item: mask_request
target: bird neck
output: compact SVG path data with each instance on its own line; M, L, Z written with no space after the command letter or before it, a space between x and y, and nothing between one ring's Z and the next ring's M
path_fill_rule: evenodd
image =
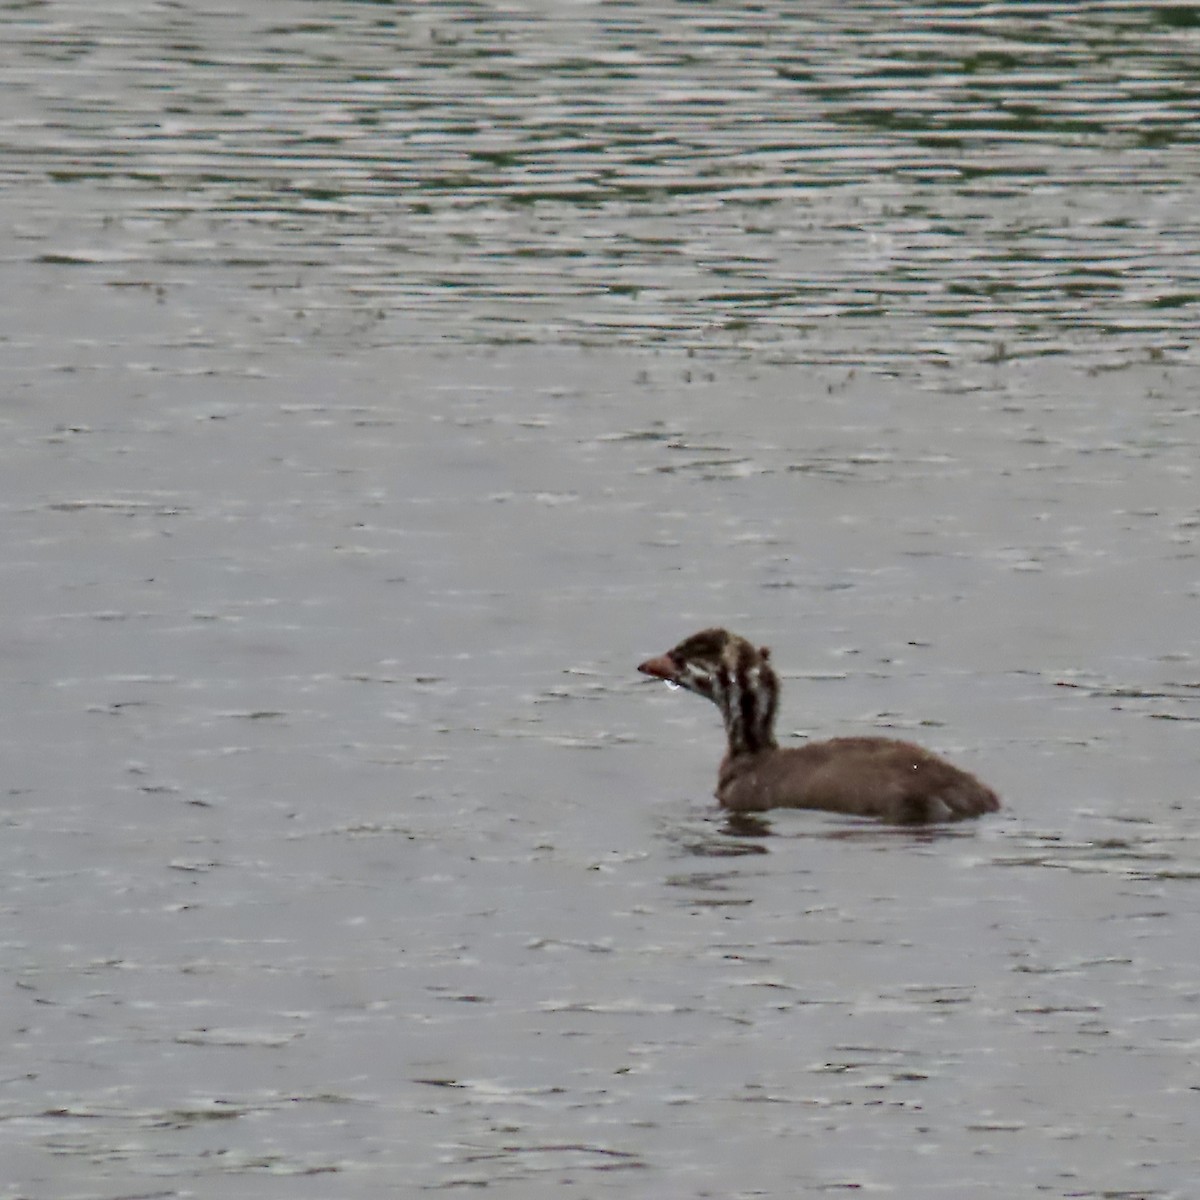
M773 730L779 691L778 679L770 665L763 660L751 664L739 663L734 670L722 670L714 698L722 713L728 740L728 754L730 758L777 748Z

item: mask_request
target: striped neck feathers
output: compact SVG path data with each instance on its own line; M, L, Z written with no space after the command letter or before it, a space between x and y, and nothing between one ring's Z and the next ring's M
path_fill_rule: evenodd
M773 730L779 692L779 681L769 661L769 649L756 648L747 640L722 630L707 630L688 639L669 653L678 666L677 683L713 701L721 711L728 739L728 755L732 757L777 748Z

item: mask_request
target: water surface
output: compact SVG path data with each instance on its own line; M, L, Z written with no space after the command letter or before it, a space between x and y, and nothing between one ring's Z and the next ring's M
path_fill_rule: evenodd
M2 1197L371 1196L482 1191L503 1196L1191 1197L1198 1172L1197 785L1200 410L1192 385L1197 286L1195 12L1187 6L1020 4L721 9L707 4L385 5L292 1L233 11L193 5L0 5L2 336L0 495L4 787L0 955L9 985L0 1091ZM1005 812L967 827L913 834L798 812L732 826L710 798L721 746L715 711L636 676L635 663L718 621L772 646L784 681L781 738L889 731L941 749L1002 792Z

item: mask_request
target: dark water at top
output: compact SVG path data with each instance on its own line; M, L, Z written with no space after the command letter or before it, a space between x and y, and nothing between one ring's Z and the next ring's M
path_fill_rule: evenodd
M1200 410L1193 378L1200 267L1200 9L1176 3L857 5L20 2L0 4L0 902L0 1200L401 1196L1062 1198L1192 1200L1200 1191L1200 748ZM939 748L998 788L1005 811L974 825L920 835L797 812L732 829L710 798L722 745L712 709L636 677L636 662L715 622L770 644L785 683L780 738L889 731Z
M752 350L791 362L881 363L1069 353L1108 363L1188 353L1200 290L1200 12L1192 5L1052 4L833 5L333 3L297 2L218 8L184 4L7 4L2 11L5 120L0 133L0 177L18 186L9 254L24 262L73 264L114 285L142 282L183 292L214 272L226 301L254 312L256 340L332 336L394 341L398 319L419 312L452 341L627 343Z

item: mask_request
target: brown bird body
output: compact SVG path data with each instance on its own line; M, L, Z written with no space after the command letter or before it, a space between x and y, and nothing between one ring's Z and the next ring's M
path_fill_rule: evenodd
M931 823L974 817L999 809L997 794L972 775L914 743L881 737L842 737L791 748L778 748L773 732L780 683L769 661L770 652L722 629L706 629L686 639L673 649L638 666L641 672L685 688L714 702L723 715L729 748L720 766L716 796L723 807L735 812L755 812L781 807L816 809L877 818L896 823Z

